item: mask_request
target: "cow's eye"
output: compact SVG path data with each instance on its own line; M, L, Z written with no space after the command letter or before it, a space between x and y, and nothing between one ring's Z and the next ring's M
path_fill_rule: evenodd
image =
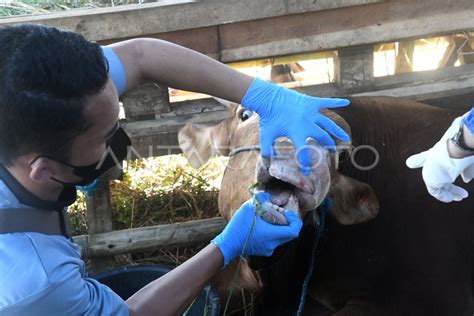
M253 113L253 112L254 111L246 110L240 113L240 119L243 121L245 121L251 117Z

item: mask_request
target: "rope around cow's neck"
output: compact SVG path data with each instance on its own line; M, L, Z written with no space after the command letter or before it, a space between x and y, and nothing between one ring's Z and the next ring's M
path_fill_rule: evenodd
M302 312L303 312L306 298L308 289L308 285L313 272L315 263L316 251L320 238L322 234L325 229L325 223L326 217L329 211L333 204L331 199L326 197L326 198L323 202L318 208L320 215L320 224L318 225L311 249L310 265L308 269L303 282L301 294L300 301L296 315L301 316Z
M229 155L227 156L232 157L238 154L239 153L249 151L260 151L260 146L258 145L252 145L248 146L245 146L236 148L230 151Z

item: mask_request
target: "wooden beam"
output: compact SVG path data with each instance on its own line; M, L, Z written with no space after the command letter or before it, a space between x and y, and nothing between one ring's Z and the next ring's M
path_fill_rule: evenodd
M221 111L213 111L180 115L176 115L172 112L170 116L161 117L163 118L156 120L141 121L126 123L123 125L130 137L138 137L148 133L151 131L158 133L166 133L175 131L177 126L183 125L188 122L198 123L202 123L219 121L228 116L226 109Z
M458 0L454 6L449 2L440 0L424 1L408 1L402 0L324 11L277 17L225 25L220 26L222 54L221 61L228 62L257 59L266 57L328 50L351 46L373 44L441 35L467 30L474 29L474 7L471 0Z
M78 244L81 248L81 254L83 258L95 258L144 251L148 251L160 247L168 247L187 246L198 243L204 242L208 242L223 230L226 224L223 218L216 218L199 220L170 224L130 229L123 230L91 235L84 235L73 237L74 242Z
M307 0L291 1L269 0L204 0L198 1L186 0L162 1L154 3L120 6L109 8L86 9L43 15L28 16L0 19L0 25L7 25L23 23L38 23L52 26L80 33L90 40L98 41L140 36L162 32L168 32L251 20L291 14L296 14L311 11L316 11L379 2L384 0Z
M443 98L427 99L423 100L423 103L451 110L455 110L467 112L472 108L472 100L474 100L474 89L469 89L463 93L459 92L460 94L449 96L441 97Z
M468 80L474 76L474 65L464 65L459 67L448 67L441 69L413 72L375 78L374 90L381 90L413 85L425 84L439 82L448 82L458 80Z
M186 123L190 122L206 124L214 124L223 120L228 116L228 111L221 108L221 110L198 113L180 115L176 115L172 112L173 116L167 116L157 120L151 120L128 123L124 124L124 128L127 132L132 140L133 148L132 146L131 158L133 159L157 156L180 153L181 152L177 144L177 133Z
M464 93L474 88L474 75L473 77L454 79L444 82L437 82L416 84L384 90L374 91L355 94L355 96L387 96L407 98L416 101L420 101L430 99L434 99Z
M322 59L335 58L335 52L331 51L329 52L320 52L304 54L300 54L288 56L269 58L264 59L247 61L241 62L229 63L228 66L238 69L238 68L257 67L280 65L292 63L296 63L301 61Z
M458 0L454 6L450 1L437 0L411 1L406 0L394 1L342 1L315 1L308 0L287 2L274 0L250 1L251 0L221 1L208 0L199 2L183 1L179 4L167 2L56 14L2 19L0 25L6 25L30 22L46 24L81 33L89 39L109 43L133 37L148 36L166 39L207 54L224 62L234 62L278 56L322 51L357 45L363 45L450 34L461 31L474 29L474 9L471 0Z
M219 26L210 26L208 27L203 27L166 32L160 32L156 34L142 34L147 37L160 39L172 42L177 44L200 52L207 55L212 58L216 59L220 59ZM109 39L107 40L103 40L97 41L102 45L106 45L120 41L116 39ZM132 36L120 39L121 41L135 37Z

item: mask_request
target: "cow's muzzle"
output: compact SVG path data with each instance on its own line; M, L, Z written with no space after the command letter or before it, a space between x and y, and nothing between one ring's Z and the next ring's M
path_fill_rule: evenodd
M324 148L312 140L308 145L311 154L312 164L309 176L301 175L296 153L292 144L287 141L274 143L274 156L271 158L259 158L256 169L256 179L258 183L256 190L268 192L272 195L271 202L282 209L289 209L295 211L302 219L307 212L317 208L324 200L329 190L331 180L330 175L330 167L329 152Z

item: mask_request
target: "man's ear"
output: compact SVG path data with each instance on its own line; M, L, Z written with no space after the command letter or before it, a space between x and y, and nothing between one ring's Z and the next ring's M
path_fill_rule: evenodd
M349 225L363 223L373 219L377 216L379 209L379 203L375 193L369 185L341 174L337 174L333 179L329 195L333 201L333 207L330 212L341 225Z
M37 159L30 165L31 167L30 173L29 175L31 179L32 180L36 182L45 182L50 181L51 177L53 173L49 160L46 158L41 157Z
M213 126L208 126L200 124L191 123L187 124L179 131L178 136L179 145L183 153L193 168L198 168L209 160L212 156L219 155L228 155L229 151L229 144L230 138L229 131L226 130L226 120L217 125Z

